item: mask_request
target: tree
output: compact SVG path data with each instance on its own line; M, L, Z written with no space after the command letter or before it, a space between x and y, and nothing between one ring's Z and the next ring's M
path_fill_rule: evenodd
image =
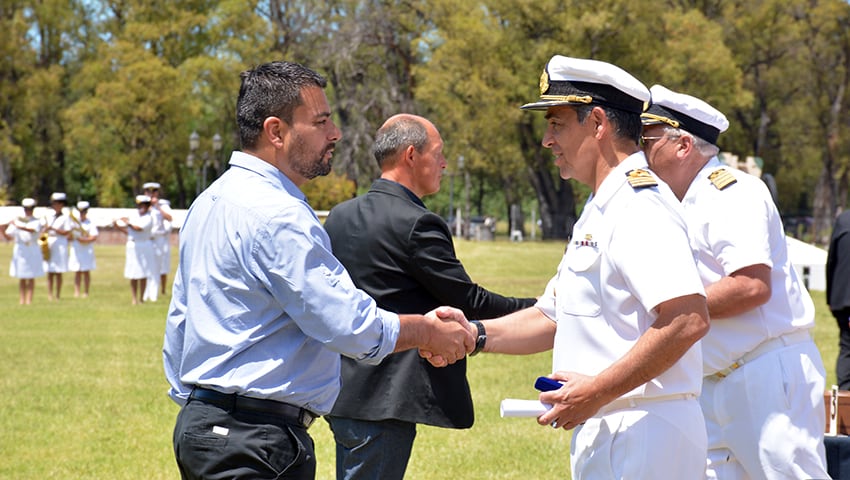
M799 130L799 126L779 121L781 130L792 129L806 139L819 142L812 155L821 165L813 200L813 213L814 219L813 240L827 245L835 217L846 204L848 189L848 168L850 161L848 134L850 130L850 103L847 90L850 85L850 4L833 2L807 2L791 6L798 22L801 42L799 53L795 57L806 73L797 79L807 83L802 85L788 106L805 118L808 111L812 130L804 132Z
M81 78L97 78L89 95L83 97L67 110L64 118L68 130L66 143L69 154L81 175L92 179L94 189L101 205L132 205L132 194L140 192L142 183L152 178L169 179L176 173L179 177L183 164L182 158L174 155L174 145L184 145L188 136L187 128L191 118L184 108L189 89L186 83L180 81L177 70L146 49L124 41L104 46L100 61L88 63L81 73Z
M22 164L23 152L19 139L21 128L17 120L24 116L22 100L26 92L22 79L26 77L34 64L34 53L27 39L28 24L25 19L22 2L4 2L0 8L0 91L4 92L0 99L0 192L4 193L3 199L10 195L19 199L24 196L32 196L22 188L12 191L13 178L12 174L13 166Z
M753 102L733 109L730 118L737 125L736 142L740 155L754 155L765 159L765 172L775 174L781 208L785 216L805 215L814 212L814 239L823 241L828 235L836 205L846 202L847 181L842 172L846 167L846 145L847 126L846 89L848 81L848 3L837 0L804 0L792 2L777 0L761 0L756 2L730 1L725 4L719 22L724 25L726 40L744 74L744 85L753 95Z
M10 49L4 57L1 78L5 99L0 100L2 107L0 151L0 183L13 182L7 194L17 198L28 196L41 197L44 201L50 192L65 189L66 160L62 142L64 133L59 120L61 111L69 102L66 86L76 58L85 54L85 49L82 40L86 36L85 5L81 1L45 0L34 4L7 2L0 9L3 25L4 49Z
M540 209L545 238L567 238L589 189L558 177L549 153L540 143L545 126L542 115L520 111L517 107L538 97L537 78L552 54L599 59L619 65L649 85L657 83L706 99L728 115L732 126L720 139L722 149L740 156L764 157L764 171L776 177L783 214L815 214L815 238L825 236L834 213L846 205L850 179L850 117L846 92L850 68L850 4L842 0L630 0L480 0L472 2L445 0L152 0L43 0L35 3L8 0L0 8L0 192L7 198L45 197L53 190L64 190L73 198L87 198L102 206L127 204L144 180L157 179L179 207L188 204L198 177L186 164L189 132L196 131L205 139L221 134L225 153L239 144L234 115L240 72L256 64L280 58L304 63L329 78L328 95L343 137L336 151L334 168L364 187L379 173L369 152L375 130L390 115L404 111L429 116L444 135L450 174L469 174L473 207L480 213L498 197L507 216L513 203ZM444 209L458 191L437 194L432 202ZM210 159L217 174L224 170L224 157ZM465 160L462 173L456 164L462 155Z

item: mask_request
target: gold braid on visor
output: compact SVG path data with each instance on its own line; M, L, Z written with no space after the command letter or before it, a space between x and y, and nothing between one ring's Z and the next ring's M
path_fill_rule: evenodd
M679 128L680 124L678 121L671 119L667 117L657 115L649 113L642 113L640 117L647 120L654 121L664 123L673 127L674 128Z
M592 103L593 99L591 96L564 95L540 95L541 100L558 101L562 101L566 102L588 104Z

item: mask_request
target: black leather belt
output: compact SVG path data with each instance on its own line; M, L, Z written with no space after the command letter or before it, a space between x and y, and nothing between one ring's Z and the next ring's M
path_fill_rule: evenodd
M252 398L236 394L228 394L200 387L194 387L189 398L195 400L214 405L229 411L236 411L260 413L276 416L308 429L318 416L306 409L285 403L272 400Z

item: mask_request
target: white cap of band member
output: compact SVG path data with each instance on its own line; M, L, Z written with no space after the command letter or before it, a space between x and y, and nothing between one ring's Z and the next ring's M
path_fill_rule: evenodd
M36 205L36 201L32 198L24 198L21 203L22 207L27 208L34 208Z
M151 197L147 195L141 194L143 195L136 195L135 200L136 204L149 203L151 203Z
M650 93L645 85L629 73L617 66L597 60L573 58L555 54L548 62L540 79L540 101L526 104L519 108L533 110L545 110L552 106L565 105L585 105L592 104L606 106L639 114L643 112L650 99Z
M148 182L143 184L143 190L159 190L160 188L160 184L156 182Z
M52 194L51 193L50 201L53 202L66 202L67 197L65 193L61 192L56 192Z
M672 91L660 85L655 85L650 88L651 96L651 104L647 111L640 116L644 125L664 124L684 130L710 143L715 144L720 133L724 132L730 125L725 115L701 99L688 95Z
M90 206L89 202L87 201L80 201L76 204L76 208L81 211L83 210L87 210Z

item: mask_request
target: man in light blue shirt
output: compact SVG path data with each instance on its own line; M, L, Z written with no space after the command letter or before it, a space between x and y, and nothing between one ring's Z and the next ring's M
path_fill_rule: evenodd
M180 233L180 254L166 326L163 355L170 396L182 406L174 431L175 456L183 478L314 478L316 466L312 440L306 430L315 418L330 411L340 389L340 354L376 365L389 353L420 347L441 366L462 358L473 349L475 340L461 311L443 306L425 315L400 315L378 308L372 298L355 287L350 277L332 253L329 239L298 186L317 176L328 174L334 146L342 134L333 122L324 90L325 80L315 72L295 63L271 62L244 73L236 108L242 151L233 153L228 171L194 201Z

